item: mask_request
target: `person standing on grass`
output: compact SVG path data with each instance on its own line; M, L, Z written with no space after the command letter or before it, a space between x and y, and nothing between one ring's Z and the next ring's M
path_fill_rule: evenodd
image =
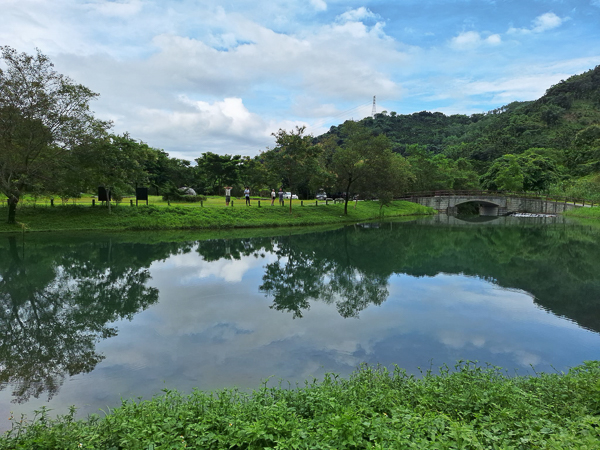
M276 193L274 189L272 189L271 194L271 200L272 198L271 206L275 205L274 204L275 199L276 195Z
M279 191L278 196L279 194L279 202L282 207L284 205L283 194L284 194L282 190L282 188L280 188Z
M247 207L248 206L250 206L250 191L248 186L247 185L244 191L245 199Z
M225 188L226 206L229 206L230 201L231 191L232 187L225 187Z

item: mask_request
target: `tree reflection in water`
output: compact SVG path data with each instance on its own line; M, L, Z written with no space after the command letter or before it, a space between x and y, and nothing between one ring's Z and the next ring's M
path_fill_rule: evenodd
M432 226L410 223L396 223L378 227L351 226L327 232L286 236L194 241L194 235L180 235L172 242L165 242L165 235L105 238L59 239L54 236L51 243L33 240L23 247L15 236L0 240L0 390L12 385L14 402L23 402L46 394L50 398L57 393L66 377L91 371L104 357L94 349L100 340L116 335L115 321L132 316L158 301L158 289L147 286L152 262L194 250L206 261L233 260L251 256L259 258L272 253L264 268L260 290L272 299L271 308L301 318L315 300L334 305L342 317L354 318L371 305L380 305L389 297L388 285L391 275L434 276L440 273L474 276L488 280L501 287L519 289L531 293L536 303L557 315L564 316L593 331L600 332L600 234L596 229L564 225L506 226L471 225L466 227Z
M274 299L271 308L291 313L299 319L315 300L334 303L342 317L358 317L359 313L370 305L379 305L388 298L387 284L391 275L434 276L441 273L466 275L486 279L501 287L522 290L532 294L537 304L557 315L566 316L586 328L600 333L600 275L597 270L600 265L600 229L562 224L538 224L525 221L508 226L471 225L467 226L434 226L415 223L389 223L384 226L352 226L324 233L239 240L201 242L197 251L213 261L221 257L233 258L273 251L278 260L266 265L260 290Z
M152 261L169 256L172 252L181 250L181 245L148 246L131 244L113 245L110 239L74 245L61 242L56 245L18 245L16 237L9 237L0 248L0 328L2 335L0 342L0 390L13 385L13 402L21 403L46 393L49 400L56 394L67 376L90 372L104 357L95 350L96 342L117 334L117 329L110 323L123 318L131 319L135 313L158 301L158 290L145 285L150 276L148 268Z

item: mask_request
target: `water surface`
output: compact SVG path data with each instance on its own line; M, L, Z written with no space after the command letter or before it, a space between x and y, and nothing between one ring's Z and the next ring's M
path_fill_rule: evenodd
M281 230L244 232L248 237L234 237L233 233L205 240L193 233L74 235L50 234L0 237L0 429L7 429L9 412L29 414L44 405L62 414L74 403L83 415L118 405L121 398L150 398L165 388L214 390L225 387L256 388L270 376L269 383L299 382L333 372L348 376L360 363L398 365L413 373L466 359L502 366L510 373L531 374L535 371L562 371L591 359L600 359L600 230L554 220L501 218L483 223L438 216L418 221L355 225L327 231L296 234Z

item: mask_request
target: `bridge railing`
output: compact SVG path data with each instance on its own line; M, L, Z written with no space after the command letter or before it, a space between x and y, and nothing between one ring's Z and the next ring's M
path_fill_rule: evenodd
M402 195L397 199L407 199L421 197L443 197L466 196L477 196L481 197L490 196L501 196L515 198L521 198L532 199L569 204L586 206L586 204L593 207L596 202L589 199L568 197L547 195L537 192L494 191L490 190L434 190L430 191L409 192Z

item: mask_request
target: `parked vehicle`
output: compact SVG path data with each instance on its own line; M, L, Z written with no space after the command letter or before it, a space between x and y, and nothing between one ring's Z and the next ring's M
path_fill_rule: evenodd
M327 200L327 191L326 193L323 189L319 189L319 193L318 191L316 196L315 194L315 198L318 200Z
M285 192L283 196L284 199L298 199L298 196L295 194L291 195L293 194L290 192Z

